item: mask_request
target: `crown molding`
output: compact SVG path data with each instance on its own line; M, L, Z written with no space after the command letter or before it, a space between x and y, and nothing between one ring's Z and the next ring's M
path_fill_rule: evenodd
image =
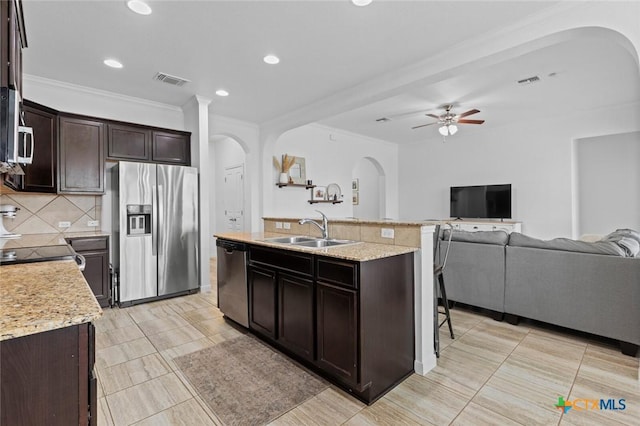
M181 112L183 111L181 107L130 96L88 87L46 78L27 74L23 74L23 80L31 83L58 88L66 90L73 91L94 96L105 97L112 99L129 103L134 103L142 106L163 109L173 112Z

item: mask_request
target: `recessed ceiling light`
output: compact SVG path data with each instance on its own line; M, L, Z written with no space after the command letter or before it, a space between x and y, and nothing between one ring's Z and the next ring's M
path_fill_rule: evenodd
M372 1L373 0L352 0L352 3L357 6L365 6L369 5Z
M117 69L123 68L123 64L120 62L114 59L106 59L102 62L106 65L113 68L119 68Z
M278 64L280 61L280 60L277 56L273 55L268 55L263 58L263 59L265 63L272 65Z
M215 92L217 96L225 97L229 95L229 92L225 90L221 89L220 89Z
M141 0L128 0L127 3L128 8L134 12L141 15L150 15L152 12L152 10L148 4Z

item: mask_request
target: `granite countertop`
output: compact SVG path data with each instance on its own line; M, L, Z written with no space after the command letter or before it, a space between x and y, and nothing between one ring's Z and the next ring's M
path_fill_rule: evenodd
M0 266L0 341L93 321L102 315L102 310L75 261L70 260Z
M268 233L238 233L222 233L214 234L214 237L264 246L294 251L302 252L355 261L367 261L409 253L417 251L417 248L392 245L363 242L340 246L335 246L323 248L313 248L305 247L289 244L275 243L262 241L267 238L289 236L293 236L288 234Z
M12 239L3 239L4 245L0 248L9 249L27 247L39 247L61 245L67 244L65 238L75 238L98 237L110 236L109 233L102 231L89 231L85 232L78 232L42 234L23 234L20 238Z

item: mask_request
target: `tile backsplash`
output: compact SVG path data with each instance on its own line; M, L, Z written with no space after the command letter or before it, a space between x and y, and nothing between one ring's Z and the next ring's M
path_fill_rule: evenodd
M88 227L88 221L101 220L102 196L88 195L65 195L12 193L0 195L0 204L9 204L14 205L20 209L14 219L4 218L4 227L11 232L25 235L30 234L42 234L68 232L82 232L100 230L102 223L97 227ZM59 222L70 222L71 226L67 228L59 228Z

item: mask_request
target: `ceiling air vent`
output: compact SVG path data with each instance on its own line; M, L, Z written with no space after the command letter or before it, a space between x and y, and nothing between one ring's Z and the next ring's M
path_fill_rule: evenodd
M160 72L159 72L154 76L154 80L156 80L172 85L178 86L182 86L186 83L190 82L190 80Z
M518 84L524 85L529 84L540 81L540 78L537 76L531 76L533 77L526 78L518 81Z

